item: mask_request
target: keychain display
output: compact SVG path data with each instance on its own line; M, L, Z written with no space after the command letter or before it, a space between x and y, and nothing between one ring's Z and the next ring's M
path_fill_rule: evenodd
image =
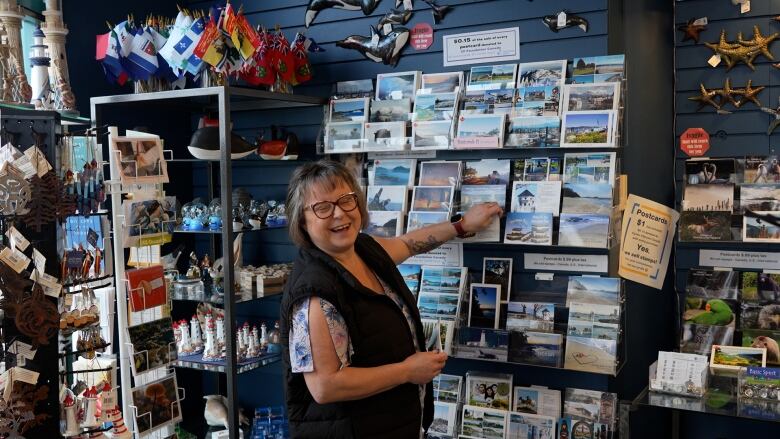
M86 250L80 243L77 248L65 250L61 262L60 282L64 284L71 284L80 283L91 279L98 278L102 275L103 270L102 266L103 254L100 248L95 248L92 250Z
M61 178L67 195L73 196L78 213L83 214L95 213L99 211L106 197L103 172L97 157L96 150L97 146L93 129L86 131L84 136L65 136L63 140Z

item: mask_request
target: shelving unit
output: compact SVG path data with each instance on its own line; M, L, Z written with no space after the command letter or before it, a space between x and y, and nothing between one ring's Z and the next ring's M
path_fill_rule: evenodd
M236 361L235 333L236 329L235 306L237 302L233 288L235 276L234 271L232 208L232 170L230 129L231 112L320 106L325 104L325 100L320 98L227 86L137 94L99 97L91 99L92 126L100 126L109 122L103 115L105 109L119 107L136 110L150 106L189 113L210 112L218 114L221 159L219 163L219 195L215 193L212 175L214 171L213 161L208 165L209 194L211 198L218 195L221 200L223 228L219 231L181 231L187 234L204 234L209 237L213 256L216 252L215 237L220 236L225 269L223 282L226 287L224 305L225 317L226 365L211 367L198 364L198 369L224 373L226 377L230 438L238 438L237 374L279 361L279 357L265 359L240 367ZM129 356L125 334L127 322L120 317L119 322L120 366L124 412L130 414L131 397L130 392L131 386L130 371L127 363ZM118 291L125 291L123 281L125 274L122 234L115 234L115 271ZM111 190L113 222L116 228L121 224L121 191ZM127 316L127 303L123 300L117 300L117 311L120 316ZM197 163L203 161L188 159L173 159L183 163ZM176 362L173 366L192 367L188 362ZM131 430L133 424L127 415L126 419ZM119 185L118 181L113 181L114 186ZM273 229L269 227L257 231Z

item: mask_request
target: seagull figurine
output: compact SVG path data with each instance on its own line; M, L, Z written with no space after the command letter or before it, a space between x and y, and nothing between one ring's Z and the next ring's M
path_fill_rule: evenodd
M774 119L770 121L767 131L767 135L771 135L776 128L780 125L780 105L778 108L774 109L766 107L761 107L761 111L773 115ZM780 100L780 96L778 99Z

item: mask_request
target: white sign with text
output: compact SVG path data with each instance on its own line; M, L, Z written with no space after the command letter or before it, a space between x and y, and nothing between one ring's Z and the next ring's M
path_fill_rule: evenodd
M519 27L477 32L448 35L443 36L443 66L452 66L468 64L495 63L518 60L520 56Z

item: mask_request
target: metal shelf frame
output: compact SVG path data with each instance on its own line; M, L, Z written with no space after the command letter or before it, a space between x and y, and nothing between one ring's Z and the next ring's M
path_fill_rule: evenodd
M221 247L225 268L224 285L232 286L234 282L233 228L231 215L232 209L232 170L230 125L232 111L248 111L286 108L326 106L327 100L323 98L279 93L224 85L213 87L135 94L95 97L90 100L92 126L97 127L106 124L101 111L108 106L140 106L152 104L156 106L193 112L215 109L218 113L220 149L220 195L223 221ZM235 439L239 438L237 373L235 337L229 335L226 339L226 374L229 423L229 438ZM117 281L117 291L125 291L124 285L119 284L125 276L122 234L115 233L115 277ZM132 402L130 371L126 364L122 361L120 368L123 413L132 413L129 406ZM235 312L236 299L231 287L225 296L226 334L234 334L236 329ZM121 317L118 321L120 352L120 359L125 362L130 358L124 338L127 322ZM121 192L111 191L113 225L121 224ZM125 300L117 300L117 315L127 316L127 305ZM133 431L133 419L127 415L128 428ZM213 186L209 178L209 193L214 196Z

